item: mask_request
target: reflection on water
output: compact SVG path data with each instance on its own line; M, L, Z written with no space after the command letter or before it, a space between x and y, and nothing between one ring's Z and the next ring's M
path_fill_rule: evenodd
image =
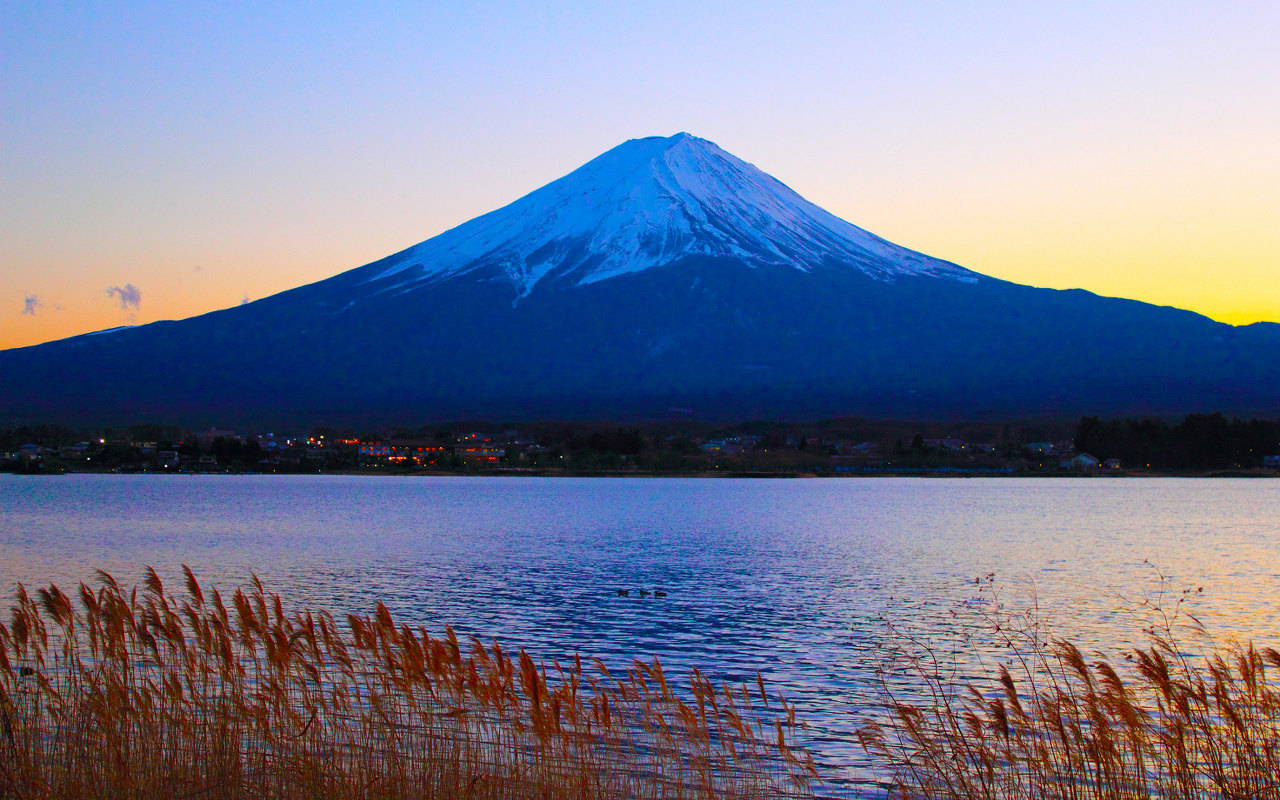
M750 680L760 668L768 682L796 701L813 728L811 745L833 794L853 794L868 776L851 732L877 695L876 667L911 635L923 638L962 670L973 670L975 654L996 655L984 640L950 653L984 610L976 578L992 573L1015 608L1025 607L1032 590L1057 631L1096 648L1142 641L1133 616L1117 610L1160 587L1156 565L1168 575L1168 591L1203 587L1192 609L1213 630L1276 642L1272 623L1280 595L1280 482L1240 480L734 480L378 478L318 476L0 476L0 584L77 583L100 567L135 582L146 564L173 578L187 562L207 585L243 585L252 573L297 604L366 612L381 598L401 622L438 631L448 621L460 632L525 647L547 660L576 651L601 657L612 666L657 655L670 670L697 666L716 679ZM887 681L905 691L904 676L890 672Z

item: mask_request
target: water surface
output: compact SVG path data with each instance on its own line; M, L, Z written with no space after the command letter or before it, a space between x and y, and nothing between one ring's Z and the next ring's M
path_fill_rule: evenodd
M887 479L831 480L414 478L335 476L69 476L0 476L0 585L55 583L73 586L102 568L132 583L149 564L174 582L181 564L189 564L207 586L243 586L253 573L297 605L367 613L380 598L403 623L490 637L550 659L574 652L601 657L612 666L657 656L669 670L697 666L720 680L753 680L756 670L800 706L830 794L860 794L870 776L851 732L878 697L877 666L893 666L892 653L917 636L966 671L977 670L976 655L999 656L981 618L993 585L1014 611L1036 602L1055 630L1098 649L1142 642L1140 619L1127 609L1163 590L1166 610L1189 588L1187 606L1214 631L1275 642L1274 621L1280 597L1280 481L1161 479ZM891 670L889 685L907 692L907 680ZM640 597L639 589L666 591L667 598Z

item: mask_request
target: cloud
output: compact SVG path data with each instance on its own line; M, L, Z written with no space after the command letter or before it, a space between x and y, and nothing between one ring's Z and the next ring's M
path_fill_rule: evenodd
M141 294L139 289L131 283L127 283L123 288L114 286L106 290L107 296L114 296L118 298L122 310L128 310L131 306L136 312L140 307Z
M34 316L43 305L36 294L26 294L24 297L24 307L21 314L24 315Z
M242 297L241 302L240 300L240 305L245 305L249 304L250 300L246 292Z

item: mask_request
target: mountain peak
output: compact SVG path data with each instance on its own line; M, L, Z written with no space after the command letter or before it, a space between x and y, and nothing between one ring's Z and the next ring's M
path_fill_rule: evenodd
M708 145L716 147L712 142L682 131L667 137L658 136L644 137L629 140L618 147L624 147L638 143L657 146L666 149L683 143L690 145Z
M509 280L520 298L547 278L566 285L583 285L697 256L735 260L748 267L789 267L806 272L825 267L854 269L883 280L910 275L926 275L972 282L979 276L960 267L890 243L821 209L766 173L724 151L713 142L682 132L669 136L627 140L565 176L494 212L488 213L378 263L370 281L387 281L388 290L475 272L484 277Z

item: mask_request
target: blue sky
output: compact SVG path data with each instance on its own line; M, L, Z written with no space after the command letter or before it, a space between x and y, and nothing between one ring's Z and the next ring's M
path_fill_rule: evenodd
M1280 7L1273 3L967 3L657 3L262 4L8 4L0 13L0 261L0 346L15 346L124 323L188 316L317 280L399 250L525 194L628 138L688 130L764 169L838 215L893 241L998 277L1044 286L1073 287L1186 307L1229 321L1280 320L1280 75L1274 54ZM133 286L139 302L125 305L108 289Z

